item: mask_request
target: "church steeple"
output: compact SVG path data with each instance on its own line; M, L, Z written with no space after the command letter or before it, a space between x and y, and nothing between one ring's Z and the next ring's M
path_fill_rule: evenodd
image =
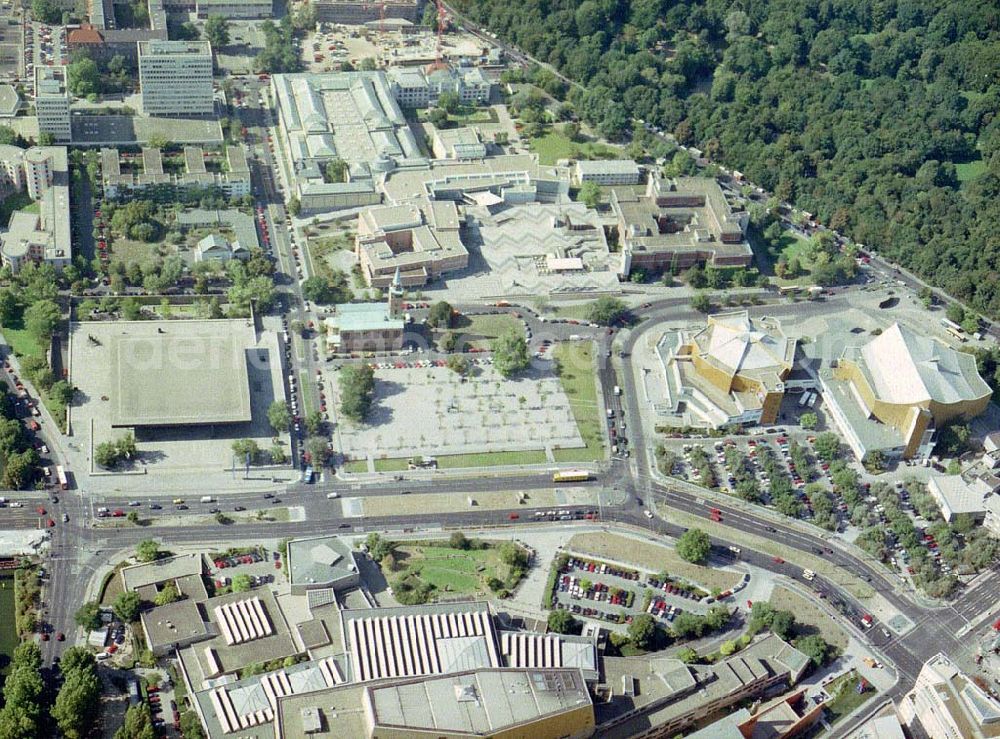
M389 312L391 317L396 318L400 317L402 313L404 292L399 267L397 266L394 277L389 289L388 304Z

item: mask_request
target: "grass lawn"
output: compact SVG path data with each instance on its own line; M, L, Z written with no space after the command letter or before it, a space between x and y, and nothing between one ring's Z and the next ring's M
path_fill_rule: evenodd
M538 154L540 165L554 165L558 159L611 159L621 156L621 148L591 141L579 143L573 141L559 131L549 128L543 136L529 140L530 150Z
M587 319L590 306L589 303L580 303L571 305L553 307L545 312L546 317L552 316L557 317L583 320Z
M500 561L497 549L457 550L439 543L423 544L401 543L397 548L397 575L403 577L414 577L434 587L432 600L443 595L484 596L490 593L485 581L494 576L504 581L507 571Z
M562 462L588 461L604 457L604 443L601 426L603 416L602 409L598 408L595 375L593 371L593 342L571 342L558 344L555 348L554 355L559 364L559 375L564 390L568 397L575 420L586 447L582 449L566 449L554 450L555 460Z
M134 262L140 265L152 264L156 261L159 249L166 244L155 242L149 243L122 238L115 236L111 244L112 260L128 265ZM168 251L173 251L172 247L168 247Z
M973 161L955 165L957 177L961 183L965 183L974 179L986 171L986 163L983 159L978 159Z
M347 462L343 465L343 471L350 473L365 473L368 469L366 460L357 460L353 461ZM387 462L392 460L381 460Z
M437 456L438 468L447 469L473 467L487 467L511 465L540 464L547 461L544 450L523 450L519 451L506 451L475 453Z
M666 571L672 576L681 578L710 590L715 587L724 590L734 587L743 578L739 573L693 564L681 559L672 548L621 535L597 532L574 534L566 546L569 550L600 559L605 558L632 565L654 572Z
M507 331L523 332L523 327L519 321L509 314L497 314L495 315L483 315L461 316L457 317L451 330L455 335L458 342L457 346L461 347L464 343L475 348L488 348L491 341ZM439 337L444 335L444 331L439 331Z
M37 341L33 335L24 329L16 329L8 327L3 327L3 333L13 349L16 356L21 357L37 357L44 358L45 354L45 350Z
M825 689L832 697L825 705L827 721L832 724L846 716L878 693L871 685L862 693L857 693L857 688L860 678L856 671L852 670L828 684Z
M381 472L408 470L408 462L407 458L390 458L388 459L376 459L374 462L375 470ZM363 471L365 471L365 463L362 462Z
M817 606L797 593L782 587L775 587L769 600L777 608L790 611L795 614L797 627L802 626L806 628L797 628L798 635L802 636L814 633L820 633L827 642L842 651L848 646L849 637L845 630L833 619Z

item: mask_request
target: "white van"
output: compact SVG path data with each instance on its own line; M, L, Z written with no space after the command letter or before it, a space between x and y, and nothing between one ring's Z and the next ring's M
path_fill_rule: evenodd
M334 499L339 498L339 493L337 492L331 492L326 495L327 500L328 499Z
M210 495L206 495L201 497L200 501L203 503L209 503L213 502L213 497Z

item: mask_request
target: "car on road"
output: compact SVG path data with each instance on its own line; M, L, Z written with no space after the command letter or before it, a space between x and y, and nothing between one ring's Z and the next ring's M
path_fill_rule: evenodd
M184 503L184 499L179 498L175 498L172 502L176 505L179 505Z
M245 511L246 510L244 506L243 506L238 505L234 507L234 511L239 512Z
M57 632L56 635L56 640L60 642L64 641L65 640L65 636L63 632Z
M187 510L189 509L187 505L183 504L178 504L176 507L177 510Z
M654 518L652 512L647 509L643 511L644 516L649 519L650 519Z
M63 522L65 523L69 521L69 515L66 513L64 513L62 517Z
M141 502L137 500L133 500L128 503L129 508L130 507L136 507L141 506Z
M152 510L158 510L162 509L162 505L155 503L150 503L148 507Z

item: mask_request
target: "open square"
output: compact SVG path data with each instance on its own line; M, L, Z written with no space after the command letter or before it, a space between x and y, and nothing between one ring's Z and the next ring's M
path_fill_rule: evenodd
M505 380L490 365L474 366L471 376L464 378L445 367L397 368L376 371L375 400L367 423L360 425L340 423L335 437L346 459L397 458L466 454L488 450L492 452L572 448L584 446L566 394L554 373L547 369L533 369L516 378Z

